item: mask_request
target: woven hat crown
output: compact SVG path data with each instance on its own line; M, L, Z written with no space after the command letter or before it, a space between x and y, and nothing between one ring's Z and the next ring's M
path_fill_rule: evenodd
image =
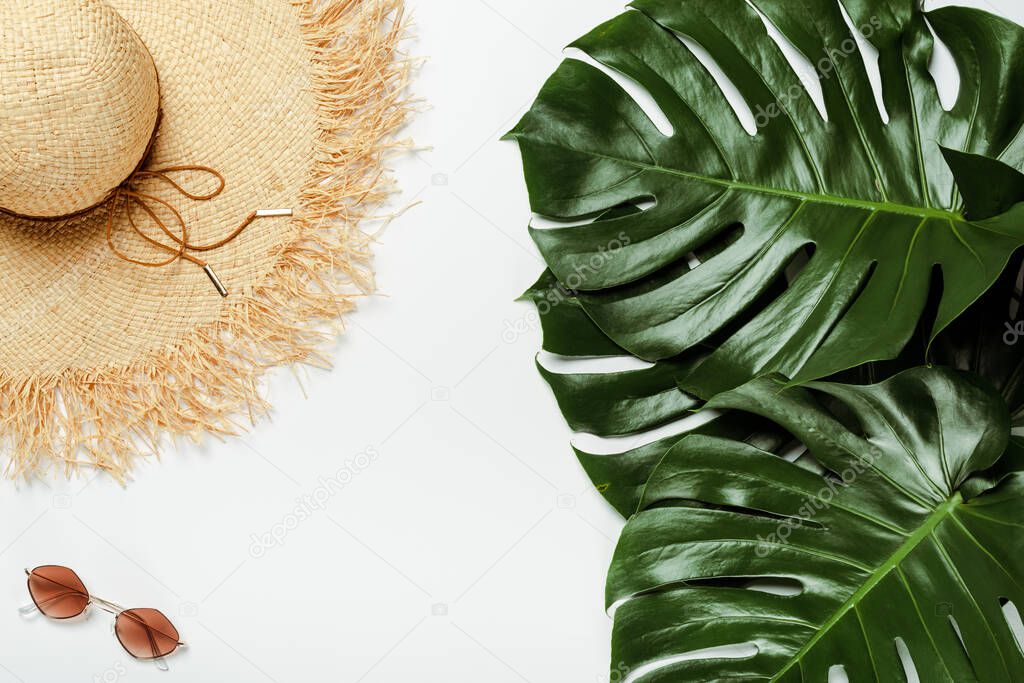
M134 30L104 0L3 0L0 4L0 132L0 210L36 219L62 217L85 211L103 202L143 161L155 132L160 110L159 79L152 56Z

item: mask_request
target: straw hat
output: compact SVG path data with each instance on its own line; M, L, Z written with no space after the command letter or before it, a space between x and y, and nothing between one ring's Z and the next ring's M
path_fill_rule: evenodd
M407 111L403 93L408 64L395 52L403 31L400 0L5 0L0 7L0 429L9 476L31 475L58 463L67 471L90 464L122 478L136 455L155 454L168 437L232 434L267 408L258 390L258 377L270 366L298 362L325 362L318 353L356 297L372 289L367 235L358 227L391 190L381 167Z

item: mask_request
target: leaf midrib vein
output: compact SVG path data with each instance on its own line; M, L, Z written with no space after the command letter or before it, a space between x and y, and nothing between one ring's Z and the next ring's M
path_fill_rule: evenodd
M858 199L823 193L811 193L784 189L709 176L701 174L599 153L591 150L579 150L574 151L594 157L627 164L645 170L742 191L781 197L807 202L837 206L867 211L874 211L925 218L936 218L963 223L964 219L962 214L946 210L906 205L886 201L882 202Z
M952 517L952 513L962 502L962 495L958 492L941 506L934 510L919 528L884 562L877 567L868 578L832 615L817 633L804 644L770 680L770 683L778 681L795 665L801 662L803 658L818 642L834 626L865 597L925 539L932 534L937 526L948 517Z

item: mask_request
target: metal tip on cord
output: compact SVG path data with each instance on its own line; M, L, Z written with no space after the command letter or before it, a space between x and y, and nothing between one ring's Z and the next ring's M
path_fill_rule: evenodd
M220 295L226 299L229 295L228 291L209 264L203 266L203 270L214 285ZM293 209L263 209L255 212L254 218L284 217L289 216L293 216Z
M220 295L225 298L230 294L211 267L208 264L203 267L203 270L214 285Z

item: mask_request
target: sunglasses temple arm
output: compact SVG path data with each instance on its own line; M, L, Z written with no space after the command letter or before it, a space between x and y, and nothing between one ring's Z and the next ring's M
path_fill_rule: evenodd
M162 671L169 671L169 668L164 658L157 654L159 649L151 629L147 626L143 624L143 628L148 638L153 656L152 660L157 668Z
M39 608L34 604L36 603L32 603L23 606L18 609L19 614L23 616L27 616L39 612Z
M147 636L153 656L152 659L156 667L162 671L169 671L169 668L163 656L158 655L159 649L158 645L153 635L152 629L144 623L140 623ZM185 646L184 642L178 641L176 646ZM118 607L112 603L107 604ZM124 612L124 609L120 609L120 612Z

